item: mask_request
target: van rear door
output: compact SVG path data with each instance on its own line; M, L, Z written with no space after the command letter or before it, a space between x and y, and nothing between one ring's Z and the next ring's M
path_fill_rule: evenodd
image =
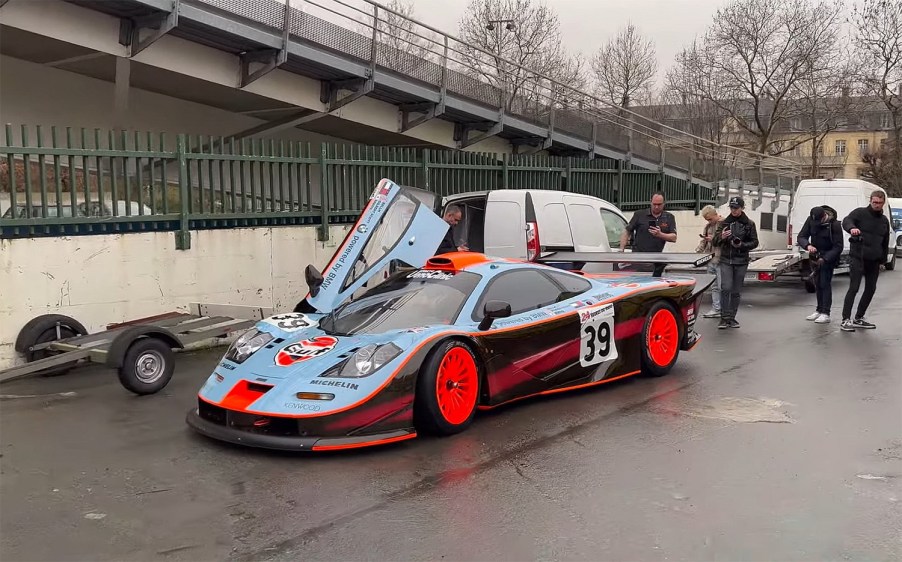
M485 222L484 253L491 256L516 259L526 259L527 237L526 192L521 190L498 190L489 192L486 205Z
M574 252L605 252L610 250L599 203L587 197L564 195L563 200L567 214L573 242Z

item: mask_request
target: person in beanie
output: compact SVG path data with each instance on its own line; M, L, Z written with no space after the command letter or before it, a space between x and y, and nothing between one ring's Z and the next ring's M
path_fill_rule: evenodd
M883 213L886 196L883 191L876 190L871 193L870 204L866 207L857 208L844 218L842 224L843 229L850 233L850 284L844 302L842 317L841 330L849 332L858 329L876 329L875 325L863 319L875 291L881 264L885 263L891 229L889 220ZM864 291L859 302L855 319L850 320L855 297L859 291L862 278L866 281Z
M740 301L740 295L750 260L749 253L759 245L756 225L744 212L744 199L736 195L729 200L730 214L718 224L714 237L714 244L720 247L721 312L721 320L717 328L721 329L741 327L736 318Z
M807 249L813 270L813 279L815 284L817 305L815 312L808 316L807 320L822 324L830 322L830 314L832 303L832 280L834 270L839 260L844 244L844 237L841 225L836 219L836 211L827 205L812 208L797 238L798 247Z

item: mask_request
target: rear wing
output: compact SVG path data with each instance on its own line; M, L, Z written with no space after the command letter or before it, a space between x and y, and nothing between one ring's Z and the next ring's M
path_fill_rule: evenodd
M535 261L540 263L557 262L615 263L639 263L673 265L686 265L694 267L700 267L713 260L714 254L685 253L675 252L670 253L644 252L583 252L557 251L540 255ZM657 269L653 276L660 276L662 267Z

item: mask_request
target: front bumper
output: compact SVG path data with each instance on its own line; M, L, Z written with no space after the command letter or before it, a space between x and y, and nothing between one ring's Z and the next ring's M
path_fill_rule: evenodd
M382 445L414 438L417 434L413 429L358 436L334 437L296 436L273 435L232 427L202 418L197 407L188 411L185 422L199 433L211 438L236 444L265 449L299 451L325 451L358 448Z

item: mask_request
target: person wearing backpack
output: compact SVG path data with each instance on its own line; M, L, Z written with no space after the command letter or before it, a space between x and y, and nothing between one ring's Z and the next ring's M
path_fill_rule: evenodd
M841 224L836 219L836 210L826 205L813 207L797 238L798 247L807 249L813 271L812 276L816 289L816 299L817 303L815 312L808 316L806 320L821 324L829 323L832 304L832 282L834 270L839 260L844 244L844 238Z

